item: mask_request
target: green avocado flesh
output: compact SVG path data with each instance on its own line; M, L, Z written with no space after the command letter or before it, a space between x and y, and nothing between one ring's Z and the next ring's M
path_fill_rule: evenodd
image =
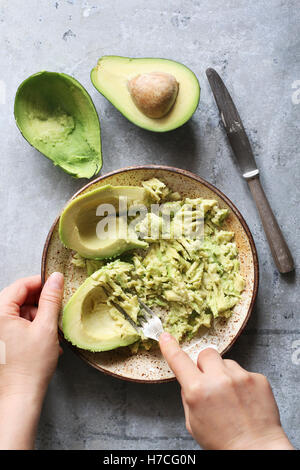
M138 126L151 131L162 132L173 130L179 127L189 120L195 111L198 105L200 96L200 87L197 78L193 72L182 64L171 60L155 58L132 58L113 56L104 56L99 59L97 66L91 72L91 80L96 89L104 96L129 120ZM150 74L154 72L160 72L172 75L179 84L179 91L175 102L170 111L164 117L158 118L150 118L138 109L133 100L130 94L128 86L129 81L140 74Z
M106 185L84 194L76 198L69 203L61 214L59 225L59 232L62 243L68 248L75 250L83 257L88 258L99 259L115 257L121 254L125 251L135 248L144 248L148 246L146 242L139 240L135 232L128 232L126 222L119 212L119 200L126 197L126 205L127 209L132 208L137 205L147 203L150 197L148 191L141 187L127 186L114 187L110 185ZM115 208L116 216L116 230L112 232L106 231L106 237L100 238L97 234L97 226L101 221L101 217L97 215L97 209L101 204L110 205ZM119 232L122 237L118 238Z
M98 173L102 165L100 129L99 119L93 103L88 93L78 81L66 74L43 71L35 74L26 79L19 87L16 94L14 109L15 119L21 133L29 143L69 174L78 178L89 178Z
M142 183L142 187L104 187L83 196L99 199L108 191L115 196L127 193L137 202L138 194L132 197L132 191L140 190L141 201L149 205L159 202L161 211L158 215L151 212L143 215L135 226L137 239L147 245L143 248L137 247L117 256L115 260L103 259L93 259L82 256L77 252L73 257L72 263L80 270L86 270L89 277L71 298L65 308L63 315L63 330L67 339L80 348L97 351L117 348L128 344L133 354L141 348L149 349L155 343L136 332L133 336L132 327L112 306L118 303L138 326L141 313L139 306L138 297L157 313L161 317L164 329L176 337L178 341L194 337L201 327L211 328L214 320L220 318L229 318L232 314L234 306L238 303L245 286L244 278L241 276L238 252L233 232L226 230L226 219L229 215L229 209L220 208L216 200L199 198L182 198L179 193L173 192L160 180L153 178ZM198 237L192 237L191 232L179 233L179 222L184 215L189 215L188 224L195 226L195 221L200 219L202 213L202 234ZM165 238L165 216L166 212L170 214L169 224L171 237ZM76 228L75 221L72 217L68 220L70 233ZM82 221L87 224L87 218L82 217ZM91 217L91 212L87 211L87 217ZM111 327L111 338L107 339ZM102 293L104 287L107 298ZM122 331L118 336L116 329Z
M115 307L107 305L107 296L102 287L107 283L105 271L92 275L85 281L69 301L64 310L63 321L63 329L65 337L73 344L80 348L96 352L110 350L118 347L130 345L138 340L139 336L134 328L123 317Z

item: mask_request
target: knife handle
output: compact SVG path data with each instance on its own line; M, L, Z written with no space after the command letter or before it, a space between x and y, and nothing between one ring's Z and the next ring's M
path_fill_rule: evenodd
M247 180L251 192L257 207L263 226L271 251L275 263L280 273L287 273L294 270L294 262L291 254L280 228L271 208L263 189L258 175L255 177Z

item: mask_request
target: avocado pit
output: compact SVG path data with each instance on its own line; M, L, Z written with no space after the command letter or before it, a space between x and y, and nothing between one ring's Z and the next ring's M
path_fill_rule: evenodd
M128 86L130 94L135 104L142 113L151 118L155 118L156 119L161 118L168 114L175 102L178 94L179 85L174 76L170 74L161 72L152 72L148 73L140 74L133 78L128 82Z

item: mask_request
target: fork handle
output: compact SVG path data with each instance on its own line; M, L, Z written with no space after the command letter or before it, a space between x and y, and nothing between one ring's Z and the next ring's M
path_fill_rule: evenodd
M280 273L287 273L294 270L294 262L291 254L283 235L263 189L258 174L256 177L252 178L247 181L258 210L263 226L271 251L275 263Z

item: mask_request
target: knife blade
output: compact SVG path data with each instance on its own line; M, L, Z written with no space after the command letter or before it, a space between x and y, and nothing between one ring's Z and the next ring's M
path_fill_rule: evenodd
M245 179L259 174L259 171L257 167L250 143L239 114L225 85L221 78L215 70L209 67L206 72L208 80L212 89L217 106L230 143L237 161L240 167L242 174Z
M236 107L224 83L218 73L213 68L207 68L206 74L216 102L221 118L234 154L241 171L243 178L248 182L249 188L256 204L276 266L281 273L287 273L294 270L294 264L292 256L276 219L260 182L259 173L248 137Z

